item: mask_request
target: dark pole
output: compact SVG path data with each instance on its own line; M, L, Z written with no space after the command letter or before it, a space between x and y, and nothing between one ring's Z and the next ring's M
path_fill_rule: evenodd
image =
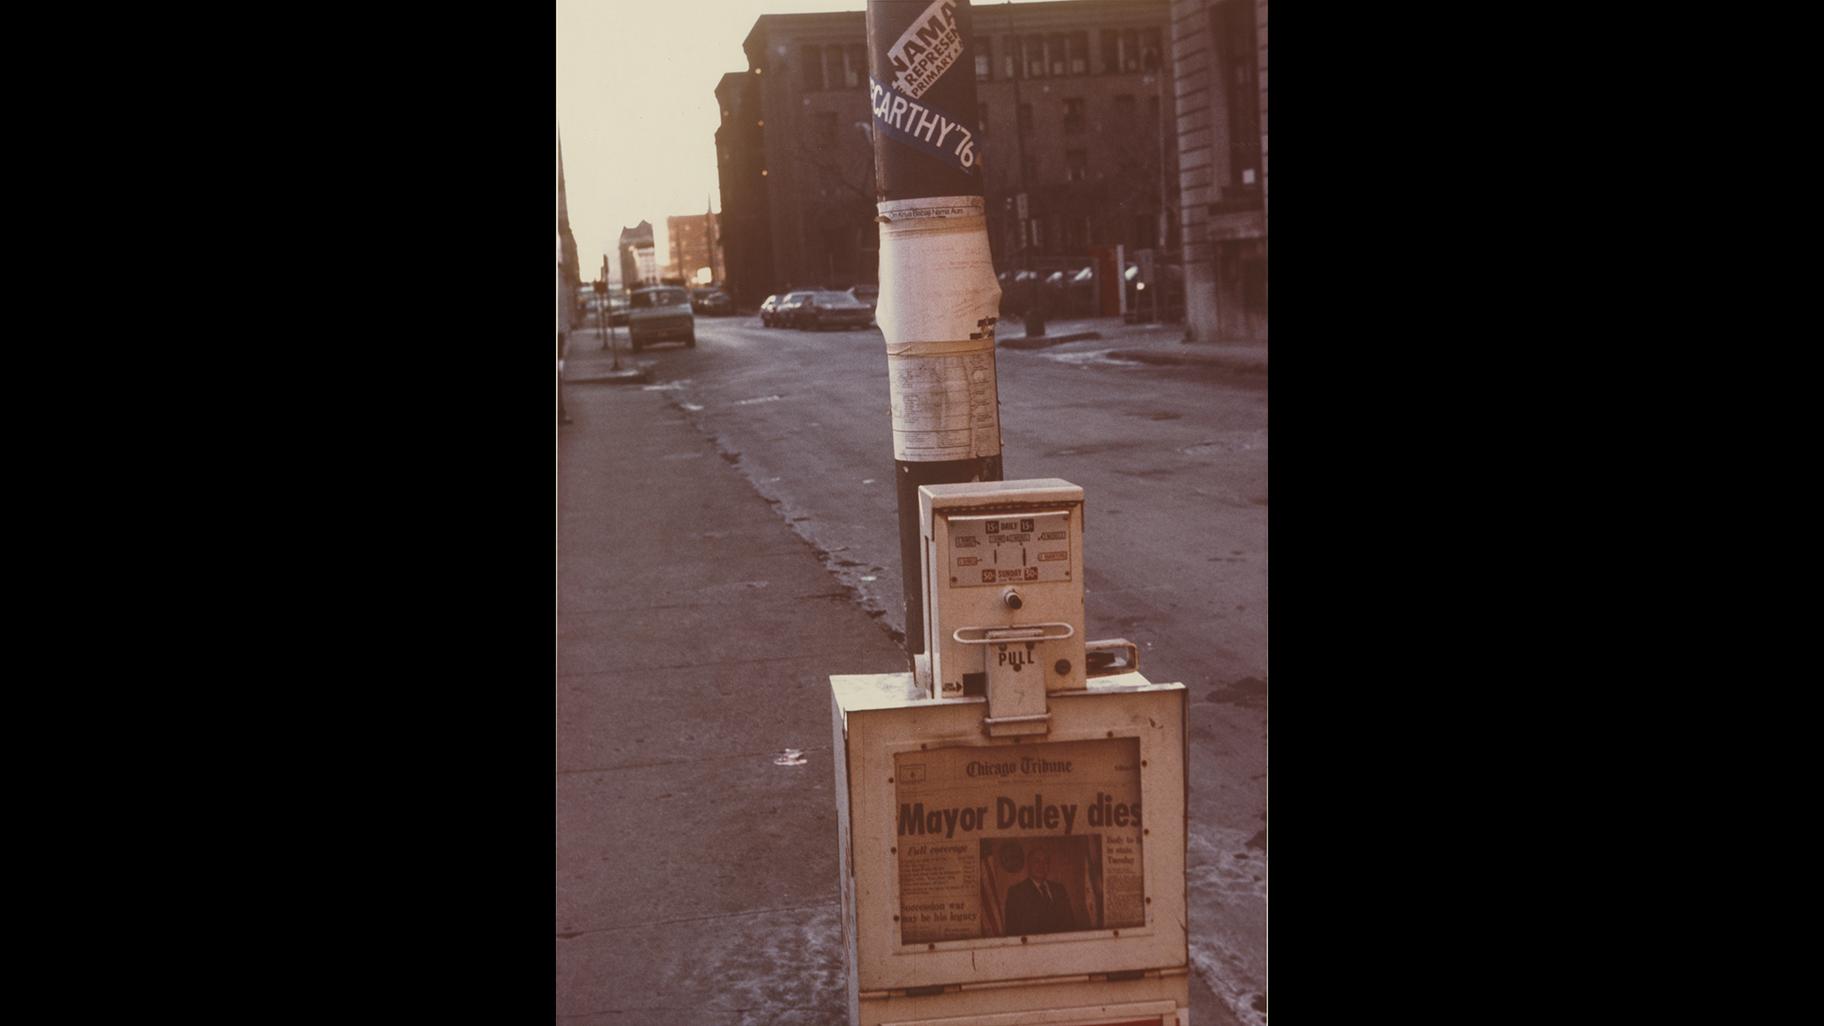
M1019 260L1014 272L1016 296L1025 301L1023 316L1027 337L1038 337L1046 334L1040 279L1035 278L1023 284L1016 280L1021 272L1031 270L1033 255L1030 244L1030 216L1022 217L1017 209L1015 222L1020 233ZM1011 15L1011 1L1003 4L1005 30L1019 47L1014 76L1016 146L1019 163L1018 171L1019 189L1017 204L1024 204L1028 215L1033 212L1024 148L1026 129L1019 116L1023 104L1020 85L1030 65L1030 59L1024 49L1024 41L1014 31ZM1047 64L1046 56L1041 49L1040 60L1042 66Z
M868 0L866 12L874 152L880 232L880 293L877 317L887 348L906 622L905 648L914 667L925 648L918 491L920 485L1003 480L994 343L1000 293L989 251L977 141L978 131L971 10L967 0Z

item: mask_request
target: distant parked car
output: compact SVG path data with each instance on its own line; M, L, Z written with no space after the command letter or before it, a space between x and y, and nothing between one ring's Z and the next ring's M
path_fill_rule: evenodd
M878 285L870 284L856 285L849 290L849 294L859 301L863 302L872 310L877 309L879 289Z
M873 322L873 310L866 303L846 292L820 291L811 294L797 310L794 321L795 327L822 330L830 327L866 328Z
M692 289L691 302L694 311L699 314L712 315L725 315L733 313L733 301L726 293L719 289L707 288Z
M609 317L611 325L624 326L629 325L630 309L630 302L627 297L619 295L610 295L609 300Z
M679 287L657 287L636 290L632 296L629 320L629 330L632 351L638 352L644 345L663 340L682 340L687 347L695 347L694 316L686 290Z
M759 311L762 324L767 327L775 326L776 309L781 297L780 295L769 295L761 305Z
M794 327L798 326L798 314L803 305L814 293L809 291L794 291L786 294L780 299L773 312L773 324Z

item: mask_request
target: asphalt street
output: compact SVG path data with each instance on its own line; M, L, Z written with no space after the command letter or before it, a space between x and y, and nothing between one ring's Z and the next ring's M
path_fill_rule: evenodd
M1182 681L1190 692L1189 862L1193 968L1207 992L1199 1022L1265 1023L1266 967L1268 435L1266 381L1193 364L1139 363L1110 358L1115 341L998 351L1005 478L1061 477L1086 489L1086 609L1089 638L1126 637L1141 646L1143 672L1156 681ZM698 318L696 348L665 345L630 355L621 331L622 361L650 365L651 385L603 386L591 402L609 403L620 388L669 403L751 487L759 509L807 543L858 613L898 633L904 626L884 349L879 330L818 332L766 328L748 317ZM811 676L880 671L881 649L869 646L869 665L841 665L842 638L783 639L774 659L812 657ZM594 334L578 334L571 350L602 362ZM581 402L574 384L568 393L573 411ZM641 444L632 435L610 446ZM814 711L827 717L827 698Z

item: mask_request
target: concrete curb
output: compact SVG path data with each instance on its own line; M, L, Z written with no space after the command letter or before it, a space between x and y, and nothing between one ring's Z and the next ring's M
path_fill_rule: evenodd
M1018 350L1043 348L1075 341L1098 340L1104 338L1100 332L1093 331L1028 337L1024 336L1001 339L998 343L1000 347Z
M1268 373L1268 364L1263 360L1216 354L1145 349L1110 350L1108 357L1156 365L1191 366L1209 366L1242 373L1264 375Z
M565 377L565 384L575 385L580 384L625 384L650 382L652 378L651 367L627 368L620 371L604 371L576 377Z

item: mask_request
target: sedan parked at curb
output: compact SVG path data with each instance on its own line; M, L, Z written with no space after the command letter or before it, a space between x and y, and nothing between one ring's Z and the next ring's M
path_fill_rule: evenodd
M811 294L796 311L794 321L795 327L822 330L828 328L865 328L872 324L874 310L848 292L820 291Z
M783 295L773 310L773 324L794 327L798 326L798 315L803 305L814 294L809 291L795 291Z
M733 303L730 297L720 289L708 288L692 289L691 300L694 311L699 314L710 315L728 315L734 312Z
M774 327L776 322L776 308L782 297L776 294L769 295L761 305L759 312L762 325L766 327Z

